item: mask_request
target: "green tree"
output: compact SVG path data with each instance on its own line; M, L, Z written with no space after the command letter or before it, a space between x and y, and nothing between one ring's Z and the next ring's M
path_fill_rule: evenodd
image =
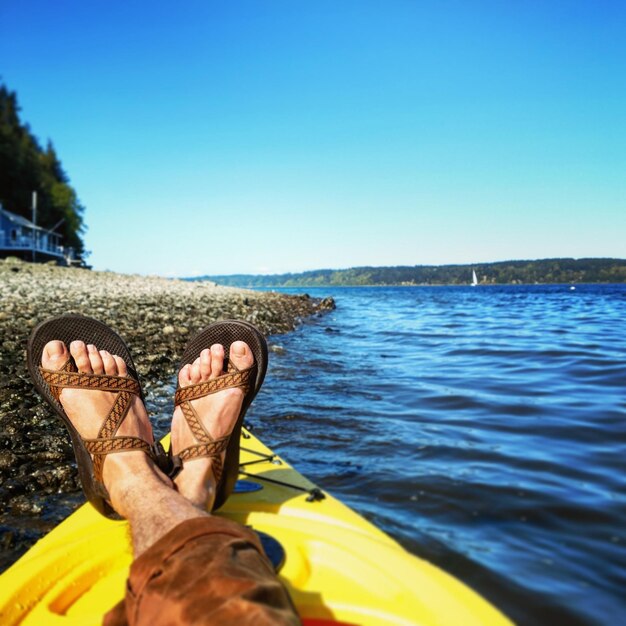
M50 229L58 225L55 231L62 235L64 245L73 247L80 258L85 254L82 238L85 229L83 218L84 210L50 141L44 151L27 125L20 121L17 96L4 85L0 83L0 201L7 210L30 219L31 213L32 192L36 191L38 195L37 225Z

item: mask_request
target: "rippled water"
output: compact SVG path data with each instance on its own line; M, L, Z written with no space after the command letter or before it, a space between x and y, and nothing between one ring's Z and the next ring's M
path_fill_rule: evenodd
M482 593L512 618L522 624L624 624L626 577L626 331L626 286L581 286L572 291L569 286L448 288L346 288L305 290L314 295L334 295L338 310L306 324L294 333L274 339L268 378L248 417L261 436L309 477L378 524L411 551L438 564Z

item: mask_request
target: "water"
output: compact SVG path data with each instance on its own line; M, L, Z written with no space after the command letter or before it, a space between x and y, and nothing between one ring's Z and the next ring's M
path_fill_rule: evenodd
M468 583L520 624L623 624L626 582L626 331L626 286L580 286L572 290L567 286L448 288L349 288L290 290L337 298L337 311L309 322L288 336L274 337L267 382L248 415L260 436L311 478L391 534L412 552L433 562Z

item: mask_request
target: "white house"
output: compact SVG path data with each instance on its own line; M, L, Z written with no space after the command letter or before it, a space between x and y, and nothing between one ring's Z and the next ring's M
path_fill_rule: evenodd
M61 235L40 227L23 217L5 210L0 203L0 257L15 256L28 260L41 261L55 260L61 264L70 265L74 260L74 252L72 248L67 248L61 245Z

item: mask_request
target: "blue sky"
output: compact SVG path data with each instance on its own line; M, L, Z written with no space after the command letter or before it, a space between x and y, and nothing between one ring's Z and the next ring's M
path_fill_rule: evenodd
M19 96L23 118L43 143L51 138L86 210L86 242L94 268L136 273L186 276L202 274L265 273L363 265L470 263L520 258L626 256L626 4L615 2L328 1L134 2L25 1L0 3L0 77Z

